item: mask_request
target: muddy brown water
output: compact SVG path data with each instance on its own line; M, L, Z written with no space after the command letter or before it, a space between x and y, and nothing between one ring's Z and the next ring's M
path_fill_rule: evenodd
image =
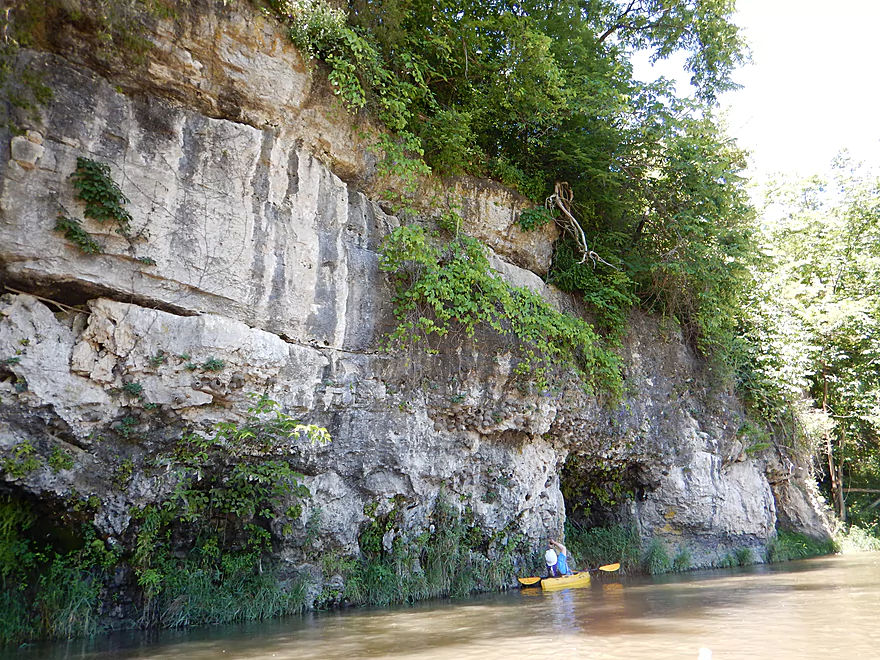
M311 614L274 621L149 635L129 633L59 644L45 644L0 652L1 660L126 660L130 659L257 660L424 660L536 658L560 660L564 658L648 660L711 658L715 660L766 658L777 660L880 658L880 554L866 553L736 570L699 572L650 578L609 577L588 587L545 594L536 588L463 600L423 603L414 606Z

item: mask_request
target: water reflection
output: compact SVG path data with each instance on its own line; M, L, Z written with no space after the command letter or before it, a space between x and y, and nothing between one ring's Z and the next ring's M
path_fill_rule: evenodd
M880 554L827 558L771 567L760 566L741 571L689 573L650 579L622 579L609 575L587 587L543 594L539 588L481 597L466 601L421 604L407 608L320 613L278 621L180 633L128 634L58 645L40 645L0 655L0 660L107 660L191 658L195 660L288 660L292 659L351 660L362 658L388 660L539 658L642 659L696 659L702 648L711 649L713 660L748 658L799 659L880 658L880 632L875 623L880 604Z

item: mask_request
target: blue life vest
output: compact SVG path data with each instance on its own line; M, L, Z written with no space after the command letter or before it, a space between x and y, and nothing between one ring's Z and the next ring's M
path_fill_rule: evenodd
M567 559L564 554L560 553L558 557L556 566L561 575L565 575L571 573L571 572L567 564Z

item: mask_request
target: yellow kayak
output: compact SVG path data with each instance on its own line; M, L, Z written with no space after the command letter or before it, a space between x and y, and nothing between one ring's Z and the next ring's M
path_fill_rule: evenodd
M544 578L538 577L518 578L519 582L524 586L538 586L539 583L544 591L558 590L567 588L587 586L590 584L590 573L585 571L583 572L576 572L572 574L555 578Z

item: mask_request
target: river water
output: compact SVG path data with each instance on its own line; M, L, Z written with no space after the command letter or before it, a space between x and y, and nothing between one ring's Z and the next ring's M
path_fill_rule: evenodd
M256 660L437 660L530 658L628 660L770 658L774 660L880 658L880 554L866 553L735 570L698 572L650 578L624 578L608 574L588 587L544 594L536 588L463 600L425 603L409 607L310 614L276 621L183 632L164 632L147 637L134 633L52 645L37 645L0 654L1 660L125 660L129 659Z

